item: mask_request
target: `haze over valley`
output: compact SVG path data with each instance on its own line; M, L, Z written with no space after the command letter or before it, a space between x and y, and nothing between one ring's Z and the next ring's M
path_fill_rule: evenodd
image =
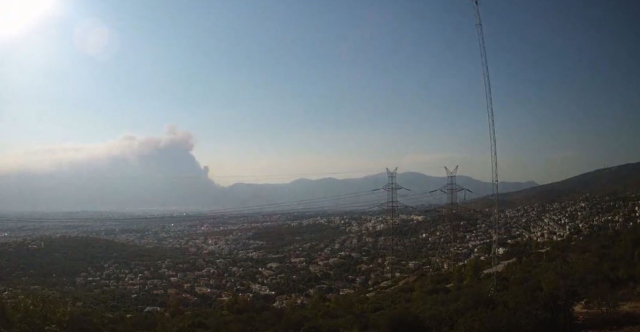
M548 332L640 332L640 50L640 1L574 0L308 1L0 0L0 332L319 331Z

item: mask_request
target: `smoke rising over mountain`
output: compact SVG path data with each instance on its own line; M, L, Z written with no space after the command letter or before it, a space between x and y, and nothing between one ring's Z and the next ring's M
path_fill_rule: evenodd
M164 207L198 208L210 206L218 188L208 177L209 168L201 165L191 153L194 147L193 136L190 132L178 130L175 126L168 126L164 135L155 137L139 137L128 135L106 144L45 147L0 161L0 209L37 210L151 208Z
M116 140L102 144L49 146L0 160L0 211L24 210L31 211L122 210L138 209L185 210L209 210L314 199L356 192L367 192L380 187L386 182L386 176L382 173L361 178L339 180L331 178L315 180L300 179L289 183L267 185L237 184L227 187L217 186L209 177L209 168L200 164L192 153L194 146L194 138L190 132L178 130L175 126L169 126L162 136L142 137L128 135ZM445 178L409 172L397 175L403 184L416 192L422 192L438 188L444 183ZM490 184L461 176L460 183L471 189L478 195L490 194ZM365 196L350 200L340 200L340 204L353 203L382 202L384 197ZM504 192L536 186L533 182L521 183L501 183ZM317 207L332 208L339 201L327 201ZM424 203L424 198L415 200L409 204Z

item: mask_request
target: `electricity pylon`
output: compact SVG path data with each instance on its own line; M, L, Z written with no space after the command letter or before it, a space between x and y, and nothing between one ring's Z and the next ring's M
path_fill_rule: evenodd
M438 189L430 191L430 193L439 191L445 193L447 196L447 203L443 211L445 224L449 229L449 233L451 242L449 250L450 250L450 260L452 264L455 264L457 260L453 247L457 241L459 230L459 221L457 217L458 203L458 193L463 192L473 192L468 189L463 187L457 183L457 177L458 165L452 170L444 166L447 176L447 183ZM441 252L444 236L441 236L437 255L442 258Z
M397 166L393 171L386 169L388 181L381 189L387 192L387 200L385 206L386 213L390 230L390 242L389 257L392 261L395 257L394 248L396 245L396 234L398 230L399 208L408 206L399 202L398 199L398 190L410 190L399 185L396 181L397 171Z

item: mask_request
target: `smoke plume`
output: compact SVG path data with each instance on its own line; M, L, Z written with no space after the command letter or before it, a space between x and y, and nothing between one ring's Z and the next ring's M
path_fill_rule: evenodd
M180 131L174 126L168 126L164 135L156 137L140 137L129 135L104 144L48 146L0 160L0 210L116 210L136 208L209 208L214 204L218 188L208 177L209 167L201 166L192 153L194 146L193 135L187 131Z

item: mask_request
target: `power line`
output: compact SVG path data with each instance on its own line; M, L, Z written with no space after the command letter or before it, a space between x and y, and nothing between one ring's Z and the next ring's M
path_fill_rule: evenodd
M329 206L308 206L296 207L285 209L279 210L266 211L267 213L282 214L291 212L304 211L319 211L325 209L334 209L338 207L342 207L363 208L367 209L372 208L385 208L379 204L374 204L379 202L379 198L372 198L364 201L358 202L341 203L337 204L333 204ZM431 198L435 197L441 193L435 194L424 192L403 196L401 198L418 199L419 197L428 195L430 199ZM410 207L406 205L400 204L397 210L400 210L405 207ZM365 194L360 196L366 196Z
M282 207L290 205L294 205L308 203L316 203L329 201L348 198L354 198L368 195L372 194L377 190L373 190L369 191L359 192L337 195L317 198L300 200L294 201L283 202L244 206L224 209L220 209L211 211L211 213L216 214L221 214L238 211L242 211L251 210L272 208L277 207Z
M281 208L293 205L311 205L319 203L325 203L336 200L340 200L352 198L356 198L366 196L373 194L382 189L375 189L375 190L330 196L324 197L292 201L254 205L215 210L211 211L212 214L221 214L239 212L243 212L262 209L267 210L271 208ZM434 194L430 192L423 192L421 193L417 193L406 195L400 197L413 197L414 200L420 196L429 196L433 198ZM332 207L341 204L333 204ZM282 212L288 210L279 210ZM325 207L316 207L319 208L327 208ZM352 202L347 204L353 204ZM398 203L399 207L400 203Z
M373 207L375 203L379 202L378 198L367 199L363 201L337 204L333 204L326 206L315 206L312 204L325 203L347 198L359 198L382 192L377 189L373 191L357 192L351 193L303 200L237 207L207 212L192 212L185 216L179 216L183 218L195 219L227 214L233 214L241 212L251 211L260 209L277 208L284 208L276 212L281 213L286 213L290 211L308 210L310 211L340 207L366 208ZM172 213L161 213L163 214L145 215L123 215L115 217L55 217L43 218L45 217L10 217L11 220L22 221L85 221L102 220L106 221L139 220L147 220L170 219L176 216ZM401 196L399 198L416 199L426 196L429 198L435 197L437 194L426 192L422 192ZM302 205L294 208L289 206Z
M123 174L119 175L97 174L55 174L50 176L50 178L55 178L66 179L70 178L93 179L116 179L139 180L143 180L148 178L177 179L200 179L205 178L204 172L201 174ZM226 175L218 175L212 176L213 179L224 178L275 178L298 177L302 177L307 176L312 177L332 175L357 174L365 175L378 174L382 172L374 170L355 170L351 171L345 171L318 173L302 173L280 174L260 174L252 175L248 174Z
M356 174L377 174L382 172L371 170L355 170L353 171L334 172L318 173L307 173L285 174L268 174L246 175L217 175L213 178L274 178L287 177L310 176L318 176L333 175Z
M316 211L332 209L339 207L351 207L356 208L360 207L364 208L375 207L380 208L380 205L372 205L378 202L377 198L369 199L363 201L357 202L340 203L322 206L316 206L315 204L321 203L325 204L329 202L351 198L367 197L372 194L375 194L377 190L374 191L332 196L321 198L277 203L271 204L258 205L212 211L212 214L233 214L254 213L274 213L283 214L291 212L304 211ZM438 193L423 192L401 196L401 198L414 199L418 199L424 196L428 198L434 198L442 193ZM403 204L399 204L398 208L402 208Z
M330 206L322 207L301 207L293 208L282 210L276 210L261 212L254 212L264 215L273 215L293 213L302 212L319 212L323 210L323 209L328 210L330 209L335 212L347 210L355 210L362 209L366 210L370 209L379 208L379 204L374 204L380 201L376 199L377 200L370 200L362 202L354 203L349 203L335 204Z

